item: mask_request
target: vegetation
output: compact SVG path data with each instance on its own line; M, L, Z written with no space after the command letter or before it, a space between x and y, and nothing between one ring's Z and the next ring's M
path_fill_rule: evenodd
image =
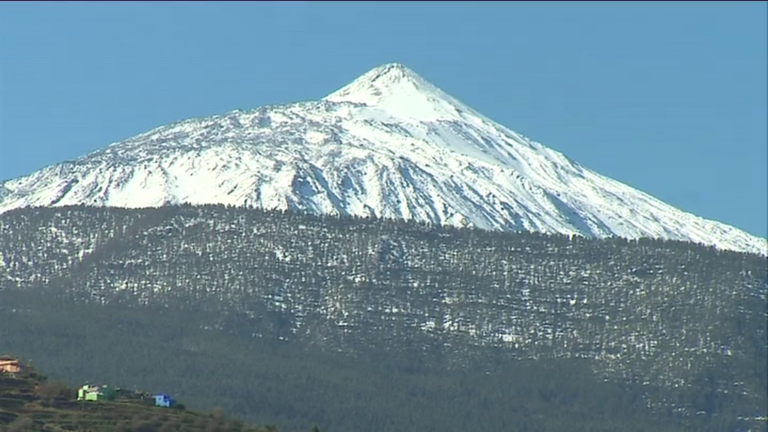
M179 408L158 408L134 398L119 398L114 401L76 401L76 391L61 383L49 381L46 377L37 373L31 366L27 365L19 375L0 374L0 430L10 432L42 431L47 432L67 431L98 432L172 432L176 431L203 432L264 432L275 429L263 429L246 425L239 421L227 418L220 409L208 414L195 413Z
M79 208L19 210L0 215L0 288L0 347L33 359L55 376L74 383L86 379L111 380L141 388L166 391L184 400L191 408L211 410L215 405L256 424L274 424L287 431L307 431L316 423L321 430L345 431L585 430L764 431L767 400L765 311L768 280L765 258L679 242L616 239L594 240L527 233L505 234L432 227L392 221L333 218L212 206L180 206L141 210Z
M655 412L647 407L644 388L627 387L596 380L587 361L560 360L548 361L516 361L494 366L477 364L464 370L442 370L435 368L406 372L401 368L405 362L419 363L418 357L370 355L374 358L351 358L344 354L332 354L301 345L222 337L218 332L192 331L183 333L187 342L196 345L194 350L179 349L168 336L182 332L181 324L172 325L170 320L154 319L152 310L121 313L109 306L79 305L65 310L94 313L98 327L74 326L56 334L62 345L80 339L82 349L102 353L91 362L73 370L72 353L64 352L65 356L54 356L55 345L31 349L41 363L58 370L58 376L94 377L105 382L126 382L137 388L168 389L193 407L210 408L219 405L236 415L257 423L276 424L281 431L308 431L316 423L322 431L439 430L585 431L695 431L706 430L671 412ZM132 335L115 325L101 329L101 324L127 322L131 316L139 326L154 326L160 334ZM39 316L54 314L51 325L63 327L65 315L56 317L55 306L50 304ZM151 408L160 413L168 409ZM141 357L132 353L140 349ZM13 345L24 345L16 339ZM168 368L151 367L161 364Z

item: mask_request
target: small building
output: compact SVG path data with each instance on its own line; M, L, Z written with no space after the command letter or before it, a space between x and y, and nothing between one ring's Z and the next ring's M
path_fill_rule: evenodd
M78 401L82 400L87 401L114 400L117 392L113 389L105 385L100 386L102 387L96 386L85 385L78 389Z
M162 407L171 407L175 405L175 401L169 396L165 394L156 394L153 396L155 401L155 406Z
M15 374L21 372L21 366L19 360L8 356L0 356L0 373L4 373Z

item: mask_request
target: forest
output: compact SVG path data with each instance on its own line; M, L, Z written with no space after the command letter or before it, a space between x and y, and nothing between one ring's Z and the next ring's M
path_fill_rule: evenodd
M447 430L592 430L766 430L766 295L768 280L765 258L681 242L654 240L596 239L532 233L503 233L429 226L402 221L333 217L226 207L181 205L139 210L82 207L19 210L0 215L0 352L10 350L35 361L55 376L72 382L92 379L121 381L144 388L155 386L182 396L190 406L208 410L217 405L252 423L277 425L282 430L306 430L315 424L332 431Z

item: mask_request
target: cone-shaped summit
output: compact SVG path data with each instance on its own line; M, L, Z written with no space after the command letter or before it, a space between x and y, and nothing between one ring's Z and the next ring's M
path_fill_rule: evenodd
M399 63L378 66L320 101L268 107L176 122L133 137L72 161L50 166L29 175L0 183L0 212L25 206L98 205L128 207L161 206L170 203L249 205L269 209L298 209L316 213L387 217L498 230L524 230L592 236L651 237L696 242L739 251L768 254L766 241L730 226L686 213L639 191L576 164L558 152L526 138L482 116Z

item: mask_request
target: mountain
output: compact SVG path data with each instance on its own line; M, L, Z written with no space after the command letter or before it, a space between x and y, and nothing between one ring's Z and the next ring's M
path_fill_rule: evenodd
M495 230L525 230L599 237L654 238L689 241L724 249L768 255L767 241L724 224L686 213L628 186L587 169L555 151L491 121L434 86L401 64L388 64L372 70L321 100L232 112L222 115L181 121L155 129L71 161L50 166L29 175L0 183L0 212L30 206L93 205L127 207L151 207L177 203L238 205L272 209L296 209L318 214L372 216Z

